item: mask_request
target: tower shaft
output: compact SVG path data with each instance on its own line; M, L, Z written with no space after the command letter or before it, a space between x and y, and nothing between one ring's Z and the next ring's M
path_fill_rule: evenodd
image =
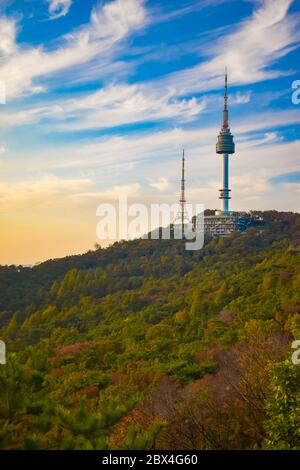
M221 210L224 212L229 212L229 201L230 197L229 180L229 158L228 154L223 154L222 157L222 188L220 191L220 198L222 202L222 205Z

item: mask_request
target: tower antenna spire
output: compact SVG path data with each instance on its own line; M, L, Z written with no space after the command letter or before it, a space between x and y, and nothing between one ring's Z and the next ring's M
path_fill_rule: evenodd
M228 118L228 82L227 65L225 68L225 78L224 97L224 101L223 120L223 128L226 129L229 127Z

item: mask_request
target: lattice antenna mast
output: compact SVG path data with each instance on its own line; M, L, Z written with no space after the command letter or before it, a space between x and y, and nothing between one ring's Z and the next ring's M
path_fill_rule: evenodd
M179 203L180 201L181 210L181 214L180 212L181 218L182 234L184 234L184 223L186 214L185 209L186 200L185 195L185 153L183 149L182 164L182 168L181 187L181 197Z

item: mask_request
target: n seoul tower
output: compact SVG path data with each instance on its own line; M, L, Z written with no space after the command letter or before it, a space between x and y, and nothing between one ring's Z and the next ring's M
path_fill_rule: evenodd
M218 136L216 147L216 153L222 155L222 189L219 190L220 194L219 199L221 199L222 203L221 211L216 211L220 214L225 215L230 215L229 206L230 193L229 184L229 155L235 153L235 145L233 140L233 136L230 131L229 125L228 112L228 96L227 92L228 88L227 81L227 69L225 69L225 82L224 101L223 120L223 124L220 132Z

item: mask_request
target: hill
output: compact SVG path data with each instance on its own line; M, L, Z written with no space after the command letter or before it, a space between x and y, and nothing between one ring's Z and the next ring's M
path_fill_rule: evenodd
M203 249L196 252L185 251L183 242L177 241L137 240L117 243L106 249L98 249L85 254L46 262L32 268L10 266L0 267L0 338L7 343L8 364L0 367L0 448L49 449L292 449L299 448L300 384L300 367L291 362L293 339L300 339L300 214L271 212L261 213L266 222L263 230L252 228L241 234L235 233L229 238L207 240Z

